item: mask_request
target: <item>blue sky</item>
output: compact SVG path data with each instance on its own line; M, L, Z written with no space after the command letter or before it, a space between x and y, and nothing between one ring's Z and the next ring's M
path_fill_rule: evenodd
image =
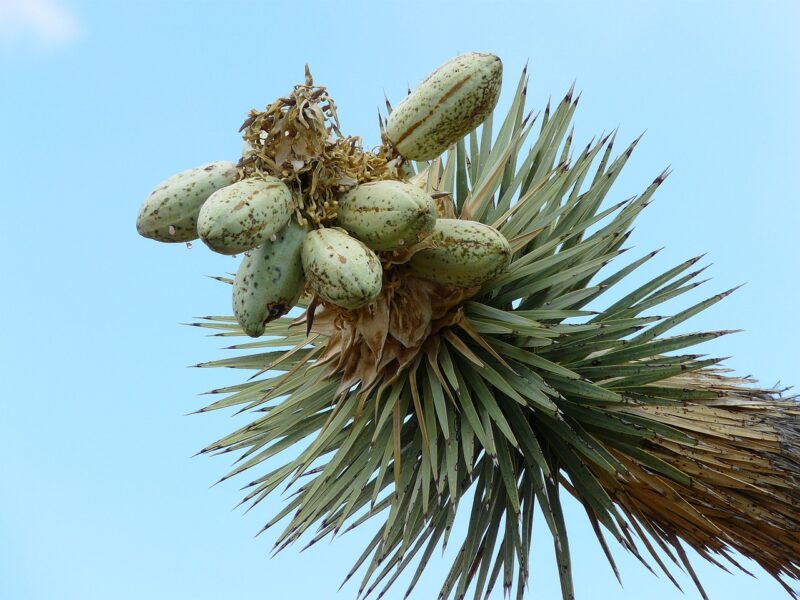
M278 496L245 516L232 509L241 497L234 482L209 489L231 461L189 456L242 421L220 414L184 417L204 403L198 392L238 380L235 373L191 370L185 366L224 355L220 342L182 324L197 315L229 312L229 289L203 276L235 270L236 262L203 249L155 244L136 235L134 221L140 202L161 179L186 167L237 156L242 144L236 132L248 108L263 106L301 80L305 62L337 100L344 130L377 144L376 108L385 94L395 100L441 62L462 51L491 50L505 61L508 91L526 60L530 58L532 108L560 95L575 81L584 94L576 116L576 141L619 126L621 141L648 131L609 200L621 200L639 191L668 164L675 169L630 238L636 253L667 246L639 278L705 251L712 263L706 296L744 282L748 284L685 329L744 328L744 333L707 345L703 351L728 356L728 366L765 382L799 383L796 306L798 279L796 172L800 156L799 3L714 1L500 2L221 2L0 0L0 153L4 320L0 341L4 391L0 421L0 598L14 600L301 598L353 598L356 586L335 591L369 534L361 531L301 554L294 548L270 560L272 538L252 536L281 503ZM587 599L681 598L664 578L654 578L632 558L618 554L625 588L619 588L579 509L569 508L578 598ZM728 575L697 560L695 565L713 599L785 598L764 573ZM542 523L535 537L531 598L557 598L558 590L550 539ZM413 598L435 598L446 561L435 558ZM679 577L688 598L699 598L687 576ZM400 585L387 598L402 598Z

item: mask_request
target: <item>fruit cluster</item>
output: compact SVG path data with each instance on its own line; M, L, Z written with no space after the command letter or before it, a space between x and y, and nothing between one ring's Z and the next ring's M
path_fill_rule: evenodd
M261 336L268 322L289 312L306 290L318 300L349 311L369 305L381 294L388 269L458 288L478 287L507 269L512 253L507 239L494 228L472 220L439 217L440 212L454 216L451 200L433 197L403 167L409 160L424 161L437 157L485 120L497 104L503 68L496 55L469 52L443 64L389 114L381 147L357 164L370 164L371 178L339 177L336 186L325 190L331 201L320 195L319 174L343 159L330 149L354 147L349 138L332 145L326 140L338 131L338 124L325 128L324 111L335 112L323 88L313 88L308 73L306 86L297 86L293 97L279 99L264 113L253 113L244 126L272 127L280 132L258 130L244 137L248 143L239 165L224 160L184 171L164 181L146 198L136 221L140 235L164 242L188 242L199 237L212 251L229 255L245 253L233 284L233 311L244 332L253 337ZM380 178L374 179L374 163L385 167ZM274 126L292 114L291 126ZM321 197L319 207L308 199L315 194ZM268 145L278 135L277 144Z

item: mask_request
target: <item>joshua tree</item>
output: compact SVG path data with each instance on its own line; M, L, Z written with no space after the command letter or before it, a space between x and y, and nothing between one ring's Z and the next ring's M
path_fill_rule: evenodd
M234 317L207 317L197 326L220 330L219 336L252 336L258 339L231 347L247 352L198 366L249 369L256 373L242 384L212 390L222 398L198 412L235 408L254 414L253 422L203 449L205 453L242 452L235 468L222 479L252 472L245 503L255 505L281 486L295 492L265 528L285 523L275 545L279 550L305 537L308 545L376 518L383 524L346 578L363 571L359 595L381 594L408 566L412 568L411 592L435 547L447 542L462 497L473 496L467 533L442 587L440 598L480 597L499 583L522 599L527 586L533 515L537 504L552 535L564 599L573 598L572 571L561 496L571 494L583 507L612 568L617 569L604 537L610 535L644 563L653 562L671 578L669 560L685 567L705 596L685 553L688 546L710 561L733 560L732 551L754 560L794 595L784 579L798 579L800 548L800 406L793 397L729 374L719 362L688 349L731 332L717 331L670 335L671 329L732 293L728 290L670 316L651 316L658 306L702 284L697 256L609 302L610 293L657 253L620 260L632 225L669 173L661 172L639 196L610 206L604 201L639 140L615 154L615 132L577 147L569 127L579 99L570 90L557 105L532 115L525 109L527 77L523 70L507 115L493 116L503 71L498 57L470 52L442 66L394 109L379 118L383 144L372 152L341 132L334 102L310 77L262 111L252 111L242 127L246 148L238 164L218 163L184 172L159 187L145 202L138 224L141 234L167 242L200 238L216 252L246 253L233 284Z

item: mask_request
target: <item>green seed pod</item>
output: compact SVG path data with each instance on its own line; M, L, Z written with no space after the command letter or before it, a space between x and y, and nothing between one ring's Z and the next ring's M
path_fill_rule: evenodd
M436 219L436 208L430 195L414 185L402 181L384 180L358 185L340 198L337 210L337 223L373 250L384 251L393 250L412 245L429 234L433 229Z
M243 179L212 194L201 208L197 223L197 229L201 238L213 251L229 255L252 249L267 241L287 224L291 213L291 193L286 185L278 179L273 177Z
M277 234L275 241L268 241L246 255L242 261L235 277L233 287L233 309L235 317L246 334L252 337L259 337L263 332L267 323L287 313L296 303L304 290L304 279L301 261L301 249L308 229L291 220L287 226Z
M471 287L478 286L500 274L508 268L512 252L509 243L503 235L493 227L474 221L454 219L438 219L433 234L436 246L418 251L410 260L411 269L424 278L457 287Z
M322 299L347 309L354 309L367 305L377 298L382 288L382 267L377 255L364 244L339 229L326 228L312 231L308 233L303 244L302 255L302 263L307 281Z
M387 120L386 135L399 153L409 159L421 161L435 158L484 121L494 108L499 97L502 80L502 62L496 55L472 52L460 55L444 64L432 73L392 111Z
M151 192L142 205L136 223L138 234L162 242L187 242L198 238L197 227L197 219L202 205L214 192L233 183L237 176L236 164L228 161L220 161L180 172L167 179Z

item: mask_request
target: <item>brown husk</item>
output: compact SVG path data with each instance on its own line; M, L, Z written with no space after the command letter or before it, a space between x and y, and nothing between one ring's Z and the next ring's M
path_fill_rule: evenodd
M358 385L361 392L366 393L377 385L392 381L410 367L423 350L437 343L437 335L442 329L463 322L462 303L476 292L477 288L450 288L429 280L415 277L400 266L393 275L386 275L382 293L372 305L356 310L347 310L328 303L320 303L312 318L311 332L327 336L325 348L318 362L329 376L341 377L340 393Z
M316 225L332 222L336 217L337 196L358 184L381 179L397 179L401 177L399 159L389 157L382 146L373 151L364 150L359 136L345 136L341 133L335 104L324 86L315 86L307 66L305 85L296 85L290 94L271 103L263 111L251 110L240 130L253 151L244 155L239 164L242 177L270 175L281 179L289 186L295 202L298 220L302 223L305 219Z

